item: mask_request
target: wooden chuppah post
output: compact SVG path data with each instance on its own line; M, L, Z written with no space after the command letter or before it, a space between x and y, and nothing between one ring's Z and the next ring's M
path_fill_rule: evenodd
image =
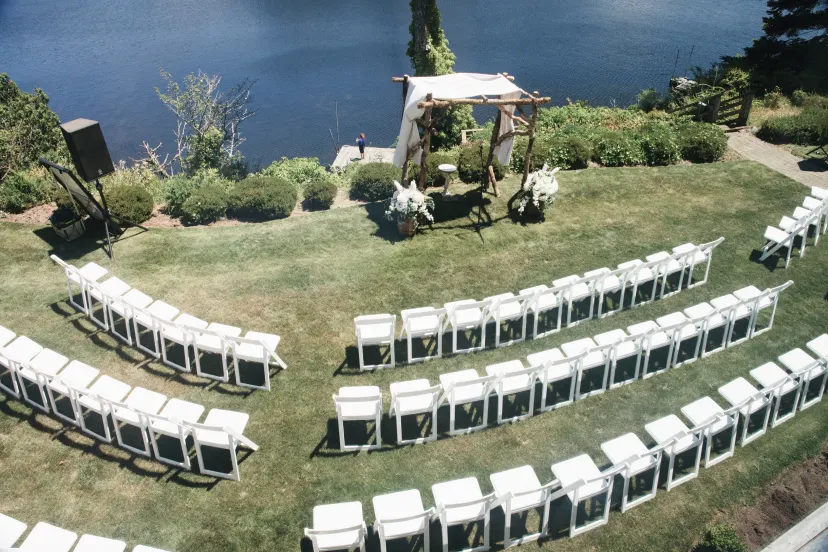
M498 109L493 131L491 136L489 153L484 168L484 175L482 175L481 184L482 186L487 178L493 189L495 196L499 197L499 192L494 171L492 166L494 158L494 151L497 145L498 141L502 117L502 113L500 109Z
M529 126L529 138L525 155L523 176L521 182L521 188L526 183L531 165L531 159L532 151L535 139L536 130L536 126L538 118L539 109L537 103L532 103L532 114ZM536 98L540 97L538 91L533 91L533 96Z
M419 190L424 191L426 186L427 174L427 160L430 148L430 141L433 130L434 122L432 115L432 104L433 98L432 93L428 93L426 97L426 101L428 105L425 109L424 118L424 131L425 135L423 139L423 148L420 163L420 171L417 186Z

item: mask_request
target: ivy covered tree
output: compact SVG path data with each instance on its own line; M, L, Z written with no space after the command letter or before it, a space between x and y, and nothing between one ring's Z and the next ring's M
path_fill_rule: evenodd
M12 172L28 169L42 156L49 156L55 161L64 161L68 156L59 126L60 122L56 113L48 107L49 99L42 89L36 88L33 93L23 92L7 73L0 73L0 183Z
M816 92L828 92L828 0L768 0L767 16L763 18L765 35L746 48L744 58L731 58L727 60L744 65L751 73L758 88L768 90L778 85L785 93L800 89Z
M411 39L408 46L407 53L417 76L438 76L452 73L456 58L450 49L449 44L441 25L442 19L435 0L411 0L412 22L410 26ZM436 125L437 135L431 138L431 149L436 150L460 144L461 130L475 128L477 124L473 116L471 106L458 106L444 111L435 109L435 115L440 117Z

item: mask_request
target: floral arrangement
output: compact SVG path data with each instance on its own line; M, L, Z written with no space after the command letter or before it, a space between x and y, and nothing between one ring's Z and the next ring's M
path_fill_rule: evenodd
M389 220L395 220L400 223L410 220L414 222L415 227L424 221L433 222L433 218L432 211L434 207L433 199L427 196L417 189L416 182L412 180L407 188L403 187L399 182L394 181L395 190L385 214Z
M559 166L549 171L548 165L544 164L543 168L530 174L522 189L523 193L518 208L518 212L522 215L530 201L539 212L543 213L543 210L555 200L559 187L555 175L560 170Z

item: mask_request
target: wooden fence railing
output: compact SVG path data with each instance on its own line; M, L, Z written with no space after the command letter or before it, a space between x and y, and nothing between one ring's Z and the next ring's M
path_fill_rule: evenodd
M674 114L691 116L696 120L720 124L739 126L746 125L752 106L754 96L752 92L746 91L724 99L722 92L668 111Z

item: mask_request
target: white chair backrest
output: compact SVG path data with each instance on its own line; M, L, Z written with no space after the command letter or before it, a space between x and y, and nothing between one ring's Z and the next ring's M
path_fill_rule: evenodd
M254 450L258 448L254 442L240 433L229 427L225 426L214 426L193 422L183 422L184 426L189 429L195 440L198 440L198 435L196 430L204 430L218 432L222 432L226 434L228 441L228 448L233 449L239 443L249 448Z

